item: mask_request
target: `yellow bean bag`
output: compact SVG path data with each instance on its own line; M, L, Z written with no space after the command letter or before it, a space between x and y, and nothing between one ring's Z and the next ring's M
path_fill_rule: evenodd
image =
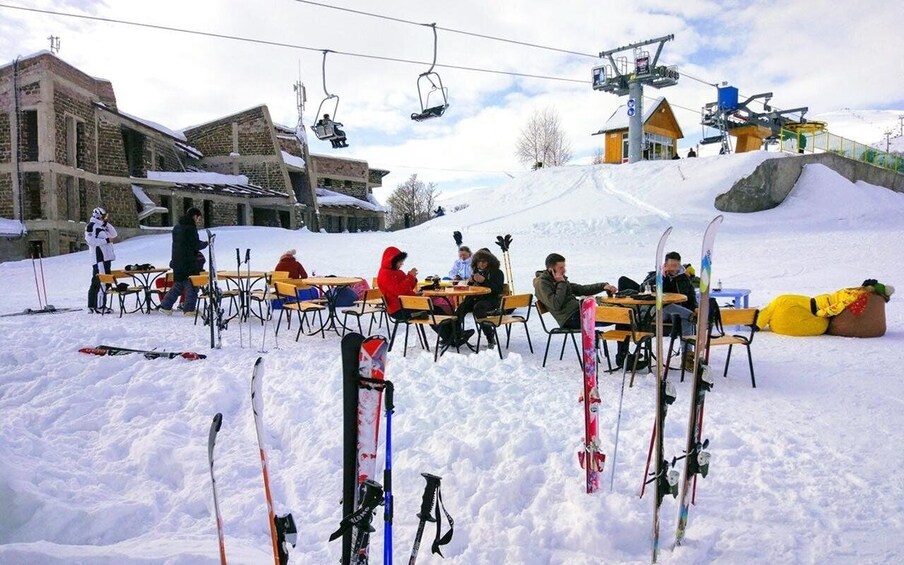
M796 295L779 295L760 311L757 317L757 325L761 330L769 326L772 332L782 335L795 336L815 336L824 334L829 326L829 318L816 316L811 313L809 296Z
M877 294L870 293L866 298L866 306L857 313L859 309L850 307L830 319L827 333L834 336L857 337L865 338L882 336L886 333L885 299Z

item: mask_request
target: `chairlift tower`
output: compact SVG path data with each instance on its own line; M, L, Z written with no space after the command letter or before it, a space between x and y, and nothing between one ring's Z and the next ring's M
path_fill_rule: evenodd
M680 77L675 66L659 66L658 61L665 43L673 39L674 34L631 44L614 49L600 52L599 57L608 59L609 63L595 67L592 71L592 88L622 96L628 95L627 111L629 118L629 163L641 162L643 155L643 86L648 85L658 89L675 85ZM615 54L631 50L634 61L633 72L628 72L628 56L615 57ZM655 54L652 58L644 47L658 43Z

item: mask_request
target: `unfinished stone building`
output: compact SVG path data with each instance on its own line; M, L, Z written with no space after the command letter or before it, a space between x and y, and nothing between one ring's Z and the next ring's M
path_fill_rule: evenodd
M384 229L384 211L371 192L388 172L369 168L367 162L308 154L304 132L273 123L267 107L262 105L178 132L119 110L111 82L89 76L46 51L0 66L0 260L26 257L30 242L41 241L45 257L83 249L83 229L92 209L100 204L107 209L122 238L170 228L187 209L193 206L203 210L206 226L255 225L334 232Z

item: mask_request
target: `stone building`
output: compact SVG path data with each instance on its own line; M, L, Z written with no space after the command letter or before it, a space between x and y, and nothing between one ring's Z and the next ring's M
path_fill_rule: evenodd
M367 162L308 154L304 132L273 123L267 106L259 106L178 132L119 110L111 82L87 75L49 52L42 52L0 67L0 232L0 260L26 256L29 242L41 241L45 256L82 250L84 223L95 206L105 206L122 238L169 228L192 206L202 209L207 226L257 225L330 231L384 229L383 208L374 200L372 190L388 172L369 168ZM306 163L311 161L314 174L308 172Z

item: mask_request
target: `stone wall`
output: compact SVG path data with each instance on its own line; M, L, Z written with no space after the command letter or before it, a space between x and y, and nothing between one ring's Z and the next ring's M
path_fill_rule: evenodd
M54 85L53 107L55 130L55 152L54 159L57 163L64 164L76 163L75 156L68 155L67 131L67 116L73 116L82 126L77 126L77 151L78 162L83 170L97 172L95 149L96 145L94 121L95 109L91 100L80 96L68 89L60 85Z
M11 129L10 114L0 111L0 163L8 163L12 162L12 133ZM0 110L3 110L2 106L0 106Z
M122 138L121 129L119 125L105 118L101 112L96 112L96 123L98 139L98 174L111 176L128 177L129 175L124 146Z
M12 173L0 173L0 218L6 218L13 219L16 215L13 206Z
M333 158L317 155L311 157L318 176L329 177L339 177L359 179L365 182L368 178L369 170L367 162Z
M117 228L121 227L126 228L138 228L138 223L136 211L136 200L129 185L123 184L104 183L102 182L99 187L100 197L100 202L109 213L114 224Z
M813 154L778 157L764 161L756 168L752 174L736 182L729 191L716 197L715 206L719 211L745 213L772 209L782 203L794 187L805 165L810 164L824 164L852 182L861 181L888 188L897 192L904 192L904 176L866 163L850 159L831 153Z

